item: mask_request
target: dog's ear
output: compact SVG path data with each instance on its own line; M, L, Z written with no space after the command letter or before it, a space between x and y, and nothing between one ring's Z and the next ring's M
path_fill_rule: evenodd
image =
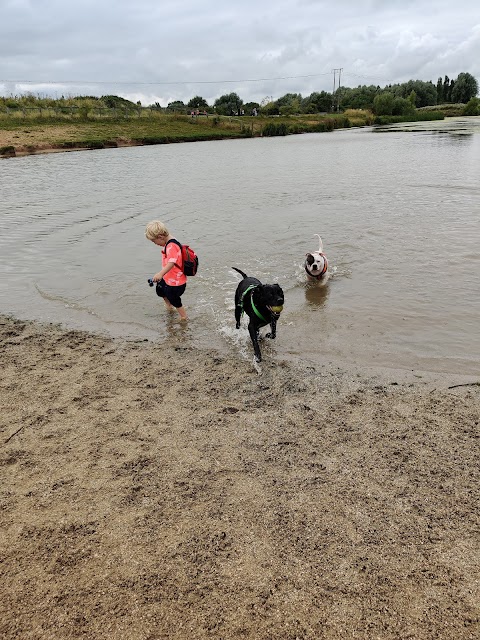
M306 256L306 262L310 265L312 265L314 262L314 258L312 254L311 253L307 253Z

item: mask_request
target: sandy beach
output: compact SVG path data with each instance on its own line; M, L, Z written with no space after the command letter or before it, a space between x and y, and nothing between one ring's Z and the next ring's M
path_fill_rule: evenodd
M1 560L0 637L8 639L250 639L472 639L480 637L479 439L480 391L479 380L459 381L447 377L407 376L391 371L384 375L266 360L260 376L250 362L177 343L130 342L2 317L0 321L1 356Z

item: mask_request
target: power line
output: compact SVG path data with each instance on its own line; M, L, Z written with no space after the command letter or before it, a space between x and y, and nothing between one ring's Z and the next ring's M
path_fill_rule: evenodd
M101 81L59 80L53 81L31 80L0 80L1 83L22 84L34 84L51 85L74 84L88 85L92 84L105 85L130 85L147 86L170 85L210 84L240 83L249 82L260 82L291 79L311 78L330 75L330 71L326 73L281 77L248 79L226 80L202 81L193 80L191 81L165 81L153 82Z

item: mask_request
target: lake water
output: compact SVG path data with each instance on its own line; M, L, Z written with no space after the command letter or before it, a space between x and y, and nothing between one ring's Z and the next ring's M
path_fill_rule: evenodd
M454 119L442 122L350 130L275 138L233 140L30 156L0 161L0 312L123 337L165 340L182 334L186 344L214 347L248 359L252 356L247 330L235 331L233 296L240 277L229 268L235 266L265 282L281 284L285 293L285 307L279 322L277 341L263 341L264 359L299 358L320 363L336 362L476 375L480 353L480 118ZM160 250L144 238L144 226L152 219L162 219L177 238L192 245L200 256L200 271L189 283L183 299L191 320L185 327L164 311L163 304L146 279L160 269ZM322 236L332 275L324 288L308 286L302 266L306 251L317 250L316 232Z

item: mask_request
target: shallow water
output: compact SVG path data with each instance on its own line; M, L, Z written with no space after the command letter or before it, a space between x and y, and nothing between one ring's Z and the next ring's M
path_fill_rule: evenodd
M179 333L192 345L233 348L239 357L252 358L247 329L234 330L233 294L240 277L229 268L234 265L266 282L278 282L285 291L286 305L279 322L277 341L263 341L264 360L280 357L311 359L317 362L339 362L469 374L477 374L480 353L479 310L480 117L447 121L275 138L222 141L31 156L0 161L0 312L120 336L166 340ZM159 249L144 239L144 225L155 217L164 221L181 241L190 243L200 255L200 274L190 279L184 299L191 319L186 327L167 314L146 279L161 268ZM324 288L307 286L302 265L305 253L318 248L313 233L321 234L332 274Z

